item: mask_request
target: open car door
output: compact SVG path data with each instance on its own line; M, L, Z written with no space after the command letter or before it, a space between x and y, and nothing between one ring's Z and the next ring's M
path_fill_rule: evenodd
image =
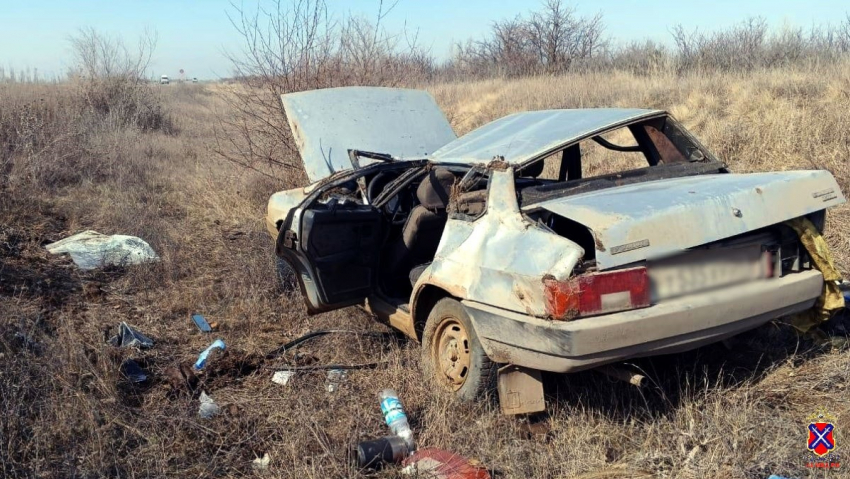
M354 169L348 150L375 152L390 155L396 161L419 159L456 138L448 122L431 95L424 91L374 87L346 87L283 94L281 101L307 175L312 184L339 172ZM376 282L380 247L383 239L381 213L372 206L353 201L317 201L324 191L333 187L334 181L323 185L289 213L279 231L277 254L291 265L298 274L309 312L316 313L340 308L361 302L372 292ZM364 157L360 166L366 166L375 161Z
M372 292L375 285L379 254L382 238L382 215L376 208L351 201L341 202L333 199L326 203L316 203L309 207L293 210L281 229L277 249L278 255L292 265L299 276L302 289L310 315L360 303Z

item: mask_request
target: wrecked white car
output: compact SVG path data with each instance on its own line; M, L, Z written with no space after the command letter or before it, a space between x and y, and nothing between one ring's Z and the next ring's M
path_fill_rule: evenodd
M683 351L754 328L774 318L811 308L825 284L787 220L804 217L822 231L826 209L846 201L831 173L822 170L734 174L665 111L637 109L585 109L534 111L511 114L457 138L431 96L424 91L363 87L350 87L285 94L281 100L312 185L274 194L269 201L267 227L277 242L276 253L296 271L307 307L313 314L360 303L389 325L420 342L439 382L463 398L474 398L494 385L497 364L539 379L539 371L573 372L641 356ZM542 404L542 387L533 397L501 387L503 409L534 410ZM606 159L602 167L587 158Z

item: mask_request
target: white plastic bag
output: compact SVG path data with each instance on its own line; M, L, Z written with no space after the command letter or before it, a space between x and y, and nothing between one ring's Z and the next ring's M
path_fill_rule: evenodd
M53 254L68 253L73 261L80 269L89 270L109 265L123 266L158 260L158 257L148 243L138 237L122 235L105 235L89 230L71 236L46 246L47 250Z

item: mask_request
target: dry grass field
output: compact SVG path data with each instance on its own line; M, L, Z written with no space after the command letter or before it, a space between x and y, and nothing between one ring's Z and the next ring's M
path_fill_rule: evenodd
M0 339L0 477L288 477L299 478L366 477L349 465L349 449L358 441L386 435L375 393L391 386L400 393L420 445L445 448L482 462L499 478L623 477L762 478L774 473L792 477L847 477L850 455L841 470L815 472L806 468L805 419L821 405L838 417L839 445L850 439L850 352L815 348L780 324L771 324L727 347L716 345L685 354L636 361L652 385L641 391L590 372L547 378L548 416L544 433L533 433L524 420L502 416L494 403L460 404L427 386L420 372L418 345L401 339L327 338L303 346L307 361L338 362L387 361L376 369L351 371L338 392L327 393L322 372L300 374L287 387L270 382L276 361L264 361L265 352L316 328L384 329L355 307L308 318L299 297L281 294L274 279L273 244L262 223L266 199L281 183L229 163L211 152L217 116L229 114L216 86L176 85L154 88L148 101L164 107L130 123L120 111L95 114L77 105L80 85L0 85ZM833 172L845 193L850 193L850 63L804 71L792 69L731 73L654 74L598 73L424 85L444 108L459 134L500 116L520 110L604 106L632 106L668 109L736 171L825 168ZM65 258L49 256L42 245L86 229L140 236L162 256L156 264L81 273ZM216 337L225 339L229 351L202 376L202 388L224 408L219 417L199 419L197 394L169 384L169 369L191 361ZM850 274L850 207L830 211L826 236L843 274ZM124 320L156 340L155 348L140 351L113 348L104 340ZM118 373L121 362L132 356L152 377L146 386L133 386ZM198 332L188 317L195 311L222 325L213 335ZM254 471L250 461L266 453L272 458L267 471ZM392 467L370 477L402 477Z

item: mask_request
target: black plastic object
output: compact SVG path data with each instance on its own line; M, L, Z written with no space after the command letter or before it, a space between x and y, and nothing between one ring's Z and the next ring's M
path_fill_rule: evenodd
M192 319L201 332L207 333L212 331L211 327L203 315L197 314L193 314Z
M330 330L319 330L313 331L274 349L266 355L266 359L274 359L284 354L302 343L315 338L329 334L350 334L364 336L389 337L395 334L390 331L363 331L353 330L334 329ZM320 369L351 369L351 368L332 366L334 367L325 367Z
M120 370L123 375L126 376L129 381L133 383L144 383L148 378L143 369L135 361L128 359L121 364Z
M355 465L359 468L369 468L376 469L381 467L386 464L395 463L400 463L410 452L408 447L404 439L398 436L388 436L374 440L361 442L357 446L354 452L354 457Z
M153 347L154 343L152 339L149 338L124 322L120 322L117 335L109 339L109 343L113 346L118 347L129 347L148 348Z

